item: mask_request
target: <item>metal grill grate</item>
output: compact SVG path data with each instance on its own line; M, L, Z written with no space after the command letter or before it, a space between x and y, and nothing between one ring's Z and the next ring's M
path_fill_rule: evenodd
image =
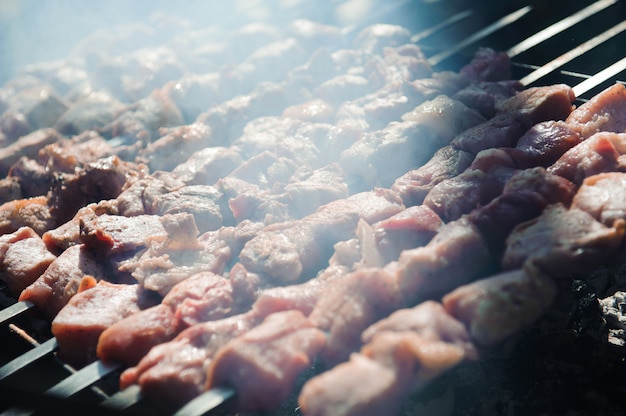
M422 47L430 62L437 70L457 69L470 58L477 47L483 46L508 52L514 61L514 76L528 86L565 83L573 86L580 100L585 100L612 84L626 80L626 60L624 46L626 42L626 11L623 3L617 0L582 1L531 2L512 2L496 5L490 2L474 2L470 9L464 1L459 5L403 1L389 5L360 25L345 28L346 36L358 32L359 28L375 22L396 23L410 28L416 34L412 40ZM30 315L30 304L17 303L1 287L0 296L0 381L4 390L0 410L3 415L48 414L88 408L92 414L159 414L159 409L142 400L135 387L119 393L117 386L120 366L96 363L77 372L55 358L56 343L50 332L49 324ZM178 412L188 415L202 414L216 407L233 394L229 389L211 391ZM72 396L71 400L60 399Z

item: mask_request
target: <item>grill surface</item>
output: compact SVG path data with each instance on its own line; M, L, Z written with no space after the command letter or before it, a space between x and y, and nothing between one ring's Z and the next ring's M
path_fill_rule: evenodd
M356 26L346 28L347 37L357 33L359 29L373 23L390 23L403 25L417 35L413 38L438 70L456 70L469 59L478 46L483 46L509 52L513 59L514 79L520 79L528 86L564 83L577 87L578 99L584 101L610 85L626 79L626 65L623 46L626 42L626 22L623 18L625 10L623 3L616 0L537 1L531 2L472 2L469 9L465 0L428 3L405 1L381 5L376 13ZM119 393L118 385L119 370L114 369L108 375L96 376L97 382L66 399L42 393L69 378L75 370L66 365L49 352L54 347L49 323L38 318L35 310L20 313L0 324L0 374L3 396L0 407L1 414L48 414L85 412L87 408L91 414L159 414L160 410L144 400L126 408L137 400L136 390ZM15 304L5 287L0 287L0 313ZM205 404L189 410L186 414L200 414L211 405ZM29 364L15 371L9 367L22 358ZM31 362L27 358L38 348L46 351ZM96 405L108 399L108 403L117 404L117 410ZM218 394L217 405L221 402Z

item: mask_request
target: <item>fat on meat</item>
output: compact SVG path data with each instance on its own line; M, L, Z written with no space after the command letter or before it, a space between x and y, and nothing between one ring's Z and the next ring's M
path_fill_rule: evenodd
M622 172L608 172L595 175L585 178L581 186L574 197L572 203L572 207L580 209L590 214L598 221L605 225L610 227L617 221L626 220L626 200L615 195L626 195L626 173Z
M208 368L205 390L226 385L233 387L237 392L235 405L243 411L259 410L270 410L278 408L290 395L298 375L311 366L315 356L323 348L326 339L323 332L317 328L297 309L270 314L257 326L229 341L216 352Z
M548 169L549 172L566 178L580 186L585 178L599 173L615 171L626 171L624 156L626 149L626 133L599 132L595 134L568 150L555 162Z
M567 117L566 121L571 127L579 132L583 138L588 138L600 132L611 132L622 133L626 131L626 87L620 83L616 83L597 94L588 101L578 107Z

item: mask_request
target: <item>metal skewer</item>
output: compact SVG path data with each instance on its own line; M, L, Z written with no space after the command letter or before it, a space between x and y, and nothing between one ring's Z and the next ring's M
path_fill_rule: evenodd
M598 73L573 87L574 92L577 97L589 91L603 82L623 71L626 70L626 56Z
M0 381L39 359L51 353L57 349L57 343L56 338L51 338L51 339L14 359L0 368Z
M510 48L507 53L510 57L514 57L565 30L598 12L616 3L619 0L600 0L563 19L555 23L527 38L525 40Z
M33 303L29 301L20 301L0 311L0 324L1 324L18 315L34 307Z

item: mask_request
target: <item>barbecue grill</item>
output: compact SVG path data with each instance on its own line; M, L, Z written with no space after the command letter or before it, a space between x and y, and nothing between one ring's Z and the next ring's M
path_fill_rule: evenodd
M620 0L584 0L544 2L538 0L530 2L511 1L503 2L479 2L449 1L431 2L401 1L381 4L366 18L343 29L346 38L352 36L371 23L391 23L403 25L414 33L412 40L419 45L437 70L457 70L467 62L477 48L482 46L508 52L513 62L513 78L521 80L525 86L545 85L563 83L573 86L579 101L584 101L612 84L626 80L626 9ZM141 397L137 389L119 390L117 382L122 366L97 362L77 371L57 358L54 353L57 344L51 334L49 323L37 317L28 303L16 303L5 286L0 292L0 380L3 393L0 408L1 415L77 412L96 414L160 414L160 409ZM218 413L222 404L234 394L230 389L210 391L182 409L179 414L196 415L212 412Z

